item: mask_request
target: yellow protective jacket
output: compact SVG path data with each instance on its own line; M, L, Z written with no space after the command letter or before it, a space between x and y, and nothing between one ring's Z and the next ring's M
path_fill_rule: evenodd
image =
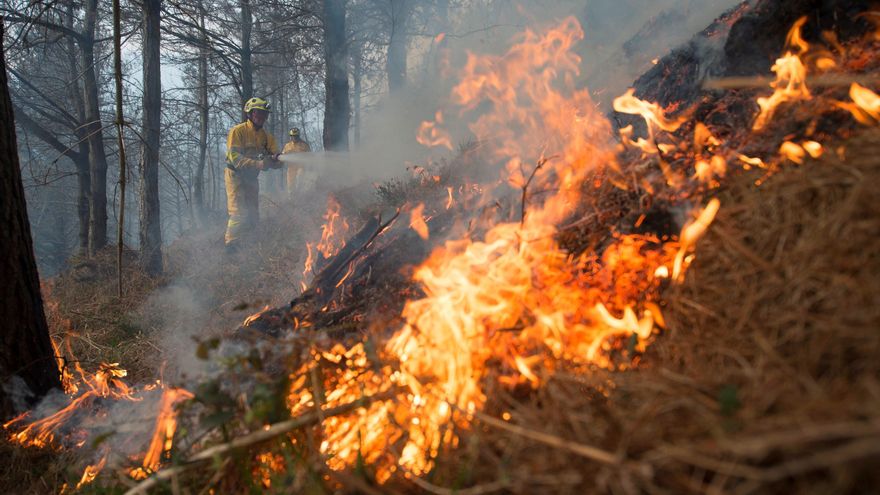
M287 164L286 181L287 190L291 193L293 192L296 186L296 179L302 168L302 167L293 163ZM286 143L283 149L283 153L310 152L311 150L309 145L306 141L299 139L300 140L290 141Z
M228 133L226 159L227 167L239 172L246 171L255 178L258 174L261 164L258 155L273 155L278 153L278 147L274 137L263 129L257 129L250 120L233 127Z
M227 208L229 216L225 238L227 245L238 242L243 235L255 227L259 219L259 185L258 178L261 167L260 155L278 154L278 148L275 139L264 129L257 129L249 120L233 127L228 133L225 178L227 197Z
M300 152L310 152L311 150L309 144L303 140L298 140L294 141L290 141L286 143L283 149L283 153Z

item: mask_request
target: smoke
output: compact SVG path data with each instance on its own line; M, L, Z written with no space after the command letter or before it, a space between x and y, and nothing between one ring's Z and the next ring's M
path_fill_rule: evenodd
M588 2L527 0L519 2L472 2L450 10L449 26L441 38L429 36L416 38L410 43L409 86L391 96L383 95L363 117L359 145L353 146L349 174L333 174L340 184L348 185L365 180L380 180L405 173L407 167L414 164L422 165L457 153L442 147L429 149L416 142L416 132L422 122L434 120L436 111L442 111L445 126L451 134L454 146L471 141L474 137L449 103L449 96L469 53L503 53L509 46L512 37L526 29L539 30L574 14L584 28L585 38L576 49L582 60L577 86L589 88L595 100L605 112L609 111L611 100L625 91L639 75L650 69L653 61L689 39L727 9L739 3L735 0L663 0L652 2L640 0L596 0Z
M415 140L420 123L435 119L437 110L442 112L455 146L475 138L448 98L469 51L483 53L504 53L512 36L527 27L537 30L574 13L584 27L586 39L576 48L583 61L579 80L603 103L618 95L657 58L690 37L728 7L738 3L733 0L666 0L651 2L632 0L595 0L590 2L530 0L516 4L504 1L473 2L452 11L444 37L428 36L412 39L408 87L390 97L386 95L365 103L371 109L363 115L359 144L347 155L316 153L294 158L306 166L307 173L321 175L318 184L325 188L338 188L388 179L406 173L406 167L452 156L456 151L443 148L426 148ZM178 277L167 286L154 292L137 311L137 321L155 352L154 359L165 361L166 382L194 383L210 376L220 365L196 357L197 342L232 331L248 315L266 306L280 306L295 296L305 243L315 239L326 203L324 189L295 196L292 201L268 196L261 206L263 222L250 244L234 258L224 257L219 230L179 240L175 245ZM140 403L121 401L109 407L103 420L105 433L128 431L133 453L141 449L155 417L156 393ZM58 410L65 398L53 395L42 402L38 411ZM133 418L143 430L131 427Z

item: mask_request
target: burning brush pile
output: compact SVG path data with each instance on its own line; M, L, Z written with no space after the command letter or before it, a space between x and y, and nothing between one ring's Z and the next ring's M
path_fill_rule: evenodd
M255 314L231 337L201 343L199 357L220 356L225 367L214 379L186 389L164 388L148 456L107 454L81 477L83 485L112 465L135 494L159 485L196 486L217 494L249 490L460 493L621 491L625 492L840 491L880 486L875 470L880 442L877 323L879 208L870 187L880 177L878 120L879 13L844 3L817 19L811 2L763 2L734 9L684 48L669 55L615 102L611 120L600 112L587 90L573 86L583 62L573 49L584 35L576 19L520 35L503 56L469 54L449 104L477 138L444 165L417 169L414 182L392 194L397 204L369 219L347 218L332 199L321 238L308 246L301 294L288 305ZM745 28L754 29L755 45L774 52L770 78L736 75ZM5 426L21 443L70 445L25 416ZM454 148L441 111L417 133L422 144ZM703 68L690 49L708 39L722 40ZM785 22L788 35L766 29L768 22ZM111 384L118 383L112 367L99 373ZM87 396L73 391L70 408Z

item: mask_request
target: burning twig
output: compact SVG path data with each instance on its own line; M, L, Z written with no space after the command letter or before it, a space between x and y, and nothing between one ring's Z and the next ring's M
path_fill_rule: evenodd
M528 178L522 186L521 201L521 215L520 226L523 228L527 206L527 198L528 188L539 170L550 160L555 157L550 157L543 157L539 159L535 167Z
M126 492L125 495L145 494L151 488L162 482L178 475L197 465L211 460L226 453L261 443L291 431L317 424L324 419L349 413L355 410L369 405L376 401L386 400L394 396L397 390L392 390L374 396L362 397L349 403L322 411L315 411L269 426L269 427L235 439L230 442L214 446L204 450L184 461L180 465L159 471Z
M381 218L377 221L372 222L354 237L348 244L344 250L339 253L339 257L318 274L313 282L313 286L316 290L328 287L335 288L338 278L343 267L346 267L372 244L372 242L394 222L400 214L399 208L392 217L387 222L380 224ZM355 245L354 241L362 237L365 233L369 231L368 227L376 225L379 224L365 241ZM352 249L346 256L346 252L350 246ZM333 290L327 290L328 294Z

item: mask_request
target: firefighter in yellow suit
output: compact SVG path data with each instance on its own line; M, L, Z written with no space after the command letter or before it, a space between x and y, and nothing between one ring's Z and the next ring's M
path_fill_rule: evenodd
M255 228L259 220L259 186L258 177L261 170L281 168L282 163L277 159L278 147L274 137L263 128L270 111L270 105L265 99L254 97L245 102L244 111L248 120L233 127L229 132L227 142L225 180L227 196L228 221L225 237L225 244L228 252L234 251L240 247L243 236Z
M283 149L283 154L302 152L311 152L309 144L301 138L299 129L294 127L290 129L289 134L290 140L285 145ZM297 175L303 170L301 166L290 163L287 168L286 183L288 194L292 195L296 184Z

